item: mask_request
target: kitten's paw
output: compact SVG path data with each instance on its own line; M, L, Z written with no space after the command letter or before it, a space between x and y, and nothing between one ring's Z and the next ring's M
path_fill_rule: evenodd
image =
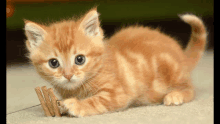
M57 103L57 105L61 114L67 114L68 110L65 106L64 107L63 101L58 100Z
M60 107L59 105L60 111L60 112L64 113L68 113L70 117L71 116L80 117L81 116L79 112L79 109L77 109L78 107L78 100L74 98L68 98L70 99L66 99L61 102L60 103Z
M170 106L171 105L179 105L183 104L183 96L180 92L176 91L175 91L168 93L164 98L164 105Z

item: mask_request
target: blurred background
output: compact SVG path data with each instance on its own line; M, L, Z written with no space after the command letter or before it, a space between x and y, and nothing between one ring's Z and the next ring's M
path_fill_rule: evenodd
M23 19L27 19L33 21L43 23L48 23L65 19L72 18L70 17L83 14L94 6L98 6L98 10L100 14L101 25L104 30L107 37L111 36L114 32L124 26L135 24L140 24L146 26L157 27L161 27L162 31L174 37L179 40L184 49L189 39L191 31L190 26L181 21L176 14L193 13L201 17L204 21L206 26L209 33L208 41L209 40L208 46L208 50L214 49L214 35L213 0L122 0L118 1L114 0L7 0L6 9L7 20L6 21L7 26L6 29L6 54L7 62L6 66L17 64L21 64L29 62L25 55L26 51L24 42L26 38L25 37L23 28L24 26Z

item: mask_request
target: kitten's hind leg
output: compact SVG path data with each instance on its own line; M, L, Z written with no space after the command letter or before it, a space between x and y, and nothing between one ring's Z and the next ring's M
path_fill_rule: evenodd
M180 105L182 104L190 101L194 98L195 94L193 86L192 86L190 81L185 82L180 84L175 84L175 86L173 86L171 92L170 92L166 95L165 96L163 100L165 106L166 105L168 106L173 105Z

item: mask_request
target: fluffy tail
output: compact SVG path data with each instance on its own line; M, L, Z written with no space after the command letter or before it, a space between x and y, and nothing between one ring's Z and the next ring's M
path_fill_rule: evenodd
M184 49L185 54L187 57L186 61L187 67L189 71L193 70L202 56L204 51L205 51L205 48L207 40L207 34L206 30L205 25L204 25L202 20L196 16L192 14L183 14L185 15L180 15L180 18L185 22L189 24L192 28L192 32L190 40L185 50Z

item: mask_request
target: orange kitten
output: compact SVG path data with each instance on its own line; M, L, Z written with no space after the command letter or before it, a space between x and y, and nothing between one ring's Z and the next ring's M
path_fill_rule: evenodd
M171 37L162 33L158 30L140 26L131 26L120 30L108 40L103 41L104 36L99 21L99 15L96 9L92 9L80 19L63 21L51 24L47 26L39 24L29 21L25 21L25 33L27 37L26 45L29 51L29 57L39 74L46 80L51 83L63 99L63 105L60 110L67 110L68 115L77 116L87 116L100 114L125 109L132 105L144 105L151 104L180 105L190 101L194 98L195 94L190 78L190 73L201 57L205 49L207 35L205 27L201 19L191 14L180 15L181 19L192 26L192 36L186 49L182 50L178 43Z

